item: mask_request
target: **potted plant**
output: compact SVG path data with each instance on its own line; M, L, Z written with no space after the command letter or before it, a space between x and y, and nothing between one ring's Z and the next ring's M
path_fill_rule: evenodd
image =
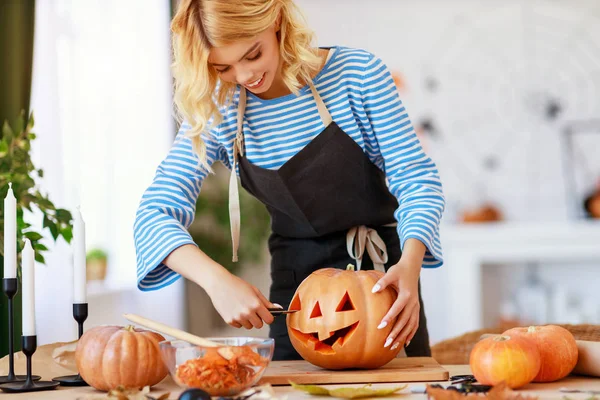
M36 168L32 162L30 153L31 143L36 137L32 130L34 125L33 113L26 117L24 110L11 127L8 121L4 121L0 135L0 201L4 202L10 182L17 202L17 275L20 279L20 253L24 246L24 238L29 239L35 252L35 260L40 263L45 263L44 254L48 249L42 241L44 237L36 227L41 223L42 230L47 229L55 242L61 237L69 244L72 238L72 214L67 210L56 207L46 194L42 192L36 180L43 178L43 170ZM0 292L0 357L8 354L8 316L7 299L4 294ZM14 338L20 338L22 329L21 318L21 289L14 298ZM4 231L4 206L0 210L0 275L3 275ZM32 213L29 215L41 215L41 221L26 221L24 217L24 209ZM14 340L15 351L20 350L20 340Z
M104 249L96 248L89 251L86 255L86 277L87 281L92 281L97 280L101 281L105 279L106 275L107 265L107 260L108 256Z

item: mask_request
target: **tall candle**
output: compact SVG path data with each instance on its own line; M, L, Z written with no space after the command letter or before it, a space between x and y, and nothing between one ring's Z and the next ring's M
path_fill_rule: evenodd
M12 188L12 183L9 183L9 189L6 197L4 201L4 278L16 278L17 262L16 228L17 224L16 220L17 216L16 200Z
M34 251L29 240L30 239L25 239L25 245L22 254L22 332L23 336L31 336L36 335L35 316L35 280L34 259L35 261Z
M74 255L73 260L74 274L74 304L86 303L86 256L85 233L85 225L79 207L78 207L74 217L73 242L73 249Z

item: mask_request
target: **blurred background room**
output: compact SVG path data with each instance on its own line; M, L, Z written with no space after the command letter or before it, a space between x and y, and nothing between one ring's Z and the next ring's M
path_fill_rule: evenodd
M394 75L399 92L424 147L439 167L447 203L441 228L445 265L438 269L422 270L422 289L432 344L472 331L503 326L547 323L600 325L600 33L600 1L591 0L296 0L316 34L318 46L338 45L365 49L382 58ZM35 121L30 153L34 165L45 172L34 180L55 206L74 212L79 205L86 225L88 325L125 324L122 313L135 313L203 336L238 335L240 331L225 325L202 289L182 279L159 291L143 292L136 287L136 260L132 229L138 202L173 140L178 127L173 113L169 22L177 0L3 0L0 7L1 60L0 117L15 126L21 108L33 113ZM267 294L270 283L268 247L269 222L267 211L243 190L242 195L242 237L239 263L231 263L226 170L221 166L203 185L190 233L201 249ZM77 339L77 328L72 316L73 289L72 250L63 236L55 239L40 210L34 208L24 216L43 237L39 242L48 248L36 271L36 318L39 344ZM266 336L269 328L265 327L242 334Z

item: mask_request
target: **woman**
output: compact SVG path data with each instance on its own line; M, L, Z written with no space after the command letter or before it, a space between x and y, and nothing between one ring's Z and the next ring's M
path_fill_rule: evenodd
M379 326L395 323L384 346L406 346L407 356L430 356L429 340L420 292L419 278L421 267L439 267L442 263L438 228L445 204L440 179L434 162L424 154L396 90L390 72L380 59L366 51L343 47L311 48L312 34L301 21L292 0L183 0L172 22L174 56L175 100L183 124L169 153L158 168L155 178L141 200L134 229L138 264L138 285L141 290L157 290L183 276L205 289L217 311L230 326L253 329L270 323L270 336L275 338L275 360L300 358L289 342L284 318L275 319L266 308L277 306L287 307L299 283L316 269L333 266L343 268L350 262L363 269L380 268L387 271L372 291L391 286L398 290L398 298ZM258 289L233 275L202 252L186 231L193 218L202 182L217 160L231 169L230 208L234 261L236 261L240 227L237 176L245 189L266 205L272 220L270 242L272 284L268 300Z

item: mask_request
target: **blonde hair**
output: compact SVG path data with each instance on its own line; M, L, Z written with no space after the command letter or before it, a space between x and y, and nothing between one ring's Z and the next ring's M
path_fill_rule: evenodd
M173 36L173 52L174 60L172 67L175 82L174 91L174 100L179 121L187 121L192 127L186 134L191 138L201 166L211 171L207 161L206 148L202 135L221 122L222 117L218 108L232 100L236 85L231 83L220 81L214 68L208 66L208 59L211 48L228 44L237 40L255 37L273 25L280 17L279 44L283 81L292 93L297 95L302 86L310 81L320 65L320 60L316 52L311 46L313 34L302 21L300 12L292 0L181 0L171 24Z

